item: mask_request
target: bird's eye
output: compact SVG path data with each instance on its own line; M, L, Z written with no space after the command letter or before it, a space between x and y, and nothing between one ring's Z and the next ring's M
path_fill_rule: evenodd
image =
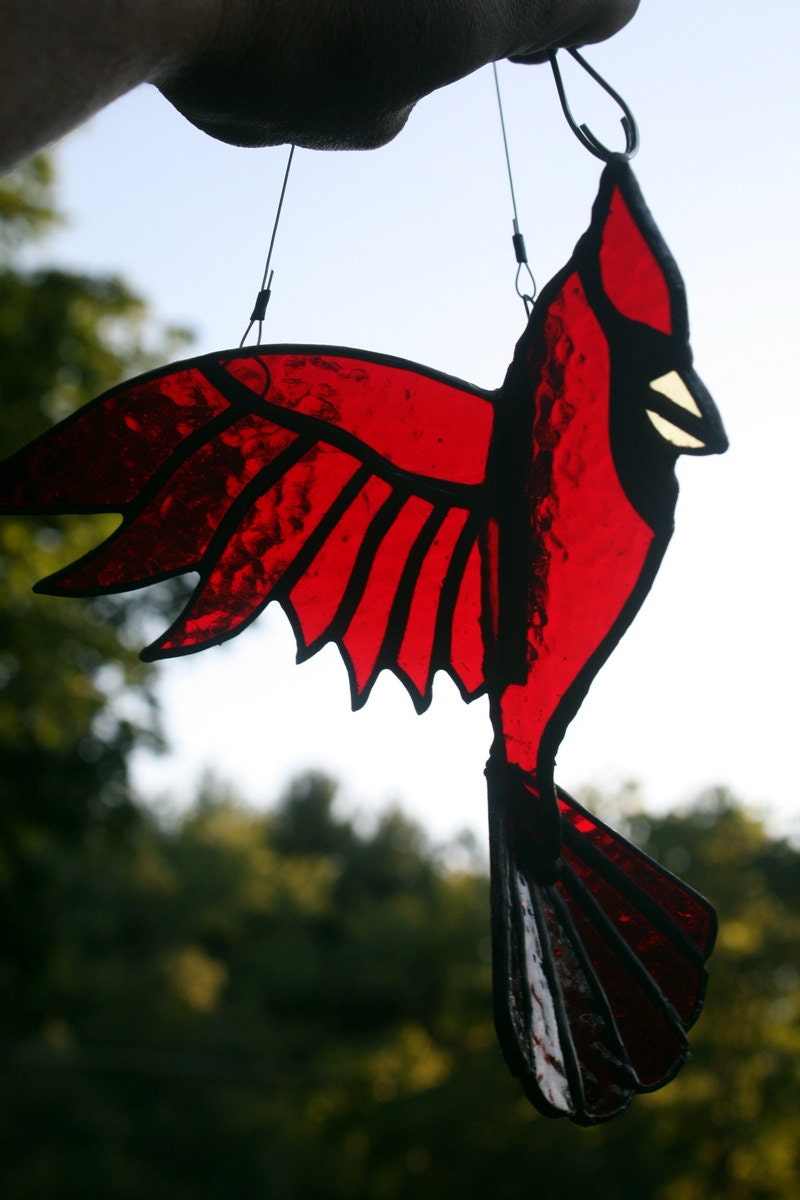
M699 418L702 414L695 400L678 372L673 370L649 382L650 388L664 397L677 407ZM674 423L661 413L647 409L647 415L657 432L666 440L680 449L688 450L704 448L705 443Z

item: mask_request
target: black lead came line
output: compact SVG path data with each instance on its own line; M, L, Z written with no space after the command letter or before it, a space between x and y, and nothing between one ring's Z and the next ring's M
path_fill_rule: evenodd
M660 932L687 960L697 971L702 971L710 953L703 950L666 910L597 847L574 827L568 819L562 822L564 845L587 866L601 876L624 899Z
M684 1022L672 1002L662 989L636 951L623 937L584 882L569 864L565 864L563 879L564 887L595 928L600 936L617 956L623 967L641 988L667 1023L685 1053L666 1079L654 1085L642 1085L643 1090L654 1090L673 1077L685 1057L686 1045L686 1032L692 1021Z
M205 361L201 369L207 380L233 404L301 435L331 445L370 467L371 471L394 488L399 488L439 506L442 502L480 514L489 508L488 489L484 483L467 484L420 474L398 466L346 429L316 416L286 407L256 394L217 362Z

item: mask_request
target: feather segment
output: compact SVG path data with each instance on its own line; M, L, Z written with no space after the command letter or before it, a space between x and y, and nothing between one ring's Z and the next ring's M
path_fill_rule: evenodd
M627 1107L635 1094L659 1089L675 1075L687 1057L686 1033L700 1013L706 982L705 962L713 946L715 927L714 911L702 897L559 791L564 834L563 856L552 870L543 872L527 842L526 820L514 819L512 796L493 802L490 778L496 1024L506 1059L534 1104L549 1115L566 1117L587 1126L609 1120Z

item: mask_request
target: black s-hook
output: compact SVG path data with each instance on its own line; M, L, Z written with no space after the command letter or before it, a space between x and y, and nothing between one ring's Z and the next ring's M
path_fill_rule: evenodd
M586 124L578 124L570 109L557 59L557 50L551 50L549 56L562 109L571 129L582 144L595 156L606 162L620 155L626 159L631 159L639 150L639 133L635 119L630 109L623 99L611 86L582 56L577 50L569 48L568 52L589 75L615 100L622 110L621 124L625 135L625 150L620 152L613 151L603 145Z

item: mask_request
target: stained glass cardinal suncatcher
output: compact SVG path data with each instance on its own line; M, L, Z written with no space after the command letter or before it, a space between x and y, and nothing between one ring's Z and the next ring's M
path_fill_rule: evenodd
M675 458L721 452L727 443L714 404L692 368L683 283L624 159L612 159L604 172L590 225L564 269L542 290L500 389L489 392L404 360L340 348L282 345L211 354L155 371L107 393L7 461L1 469L0 504L4 513L119 512L124 520L103 545L38 586L57 596L90 596L138 588L186 571L200 579L182 614L143 655L149 660L193 652L237 635L273 599L282 605L295 631L300 661L334 641L346 663L354 708L364 704L381 670L395 672L420 713L428 707L436 671L449 674L466 702L487 693L494 736L488 763L496 1024L507 1062L540 1110L588 1125L613 1117L639 1092L657 1089L675 1075L686 1055L686 1034L701 1006L716 920L707 901L579 806L554 781L554 755L593 678L639 609L670 539L677 493Z

